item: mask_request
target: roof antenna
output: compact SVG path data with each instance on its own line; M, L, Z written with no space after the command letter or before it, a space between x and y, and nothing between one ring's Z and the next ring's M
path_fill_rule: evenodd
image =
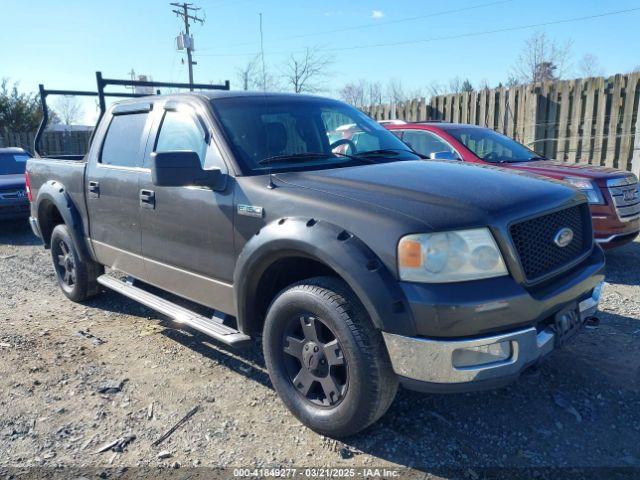
M276 185L273 180L273 174L270 170L269 172L269 182L267 188L270 189L275 189L276 187Z

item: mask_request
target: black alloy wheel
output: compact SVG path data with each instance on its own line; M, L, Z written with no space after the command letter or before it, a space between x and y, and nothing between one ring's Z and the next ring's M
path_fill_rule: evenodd
M336 406L344 397L348 387L348 364L343 354L342 347L335 334L323 321L310 313L306 313L292 318L283 338L283 349L284 361L289 378L296 389L304 398L316 405L328 407Z

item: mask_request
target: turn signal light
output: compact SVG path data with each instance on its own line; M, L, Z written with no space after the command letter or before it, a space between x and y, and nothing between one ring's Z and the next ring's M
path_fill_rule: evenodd
M419 268L422 264L422 246L420 242L412 240L404 239L400 242L398 249L399 261L400 267L413 268Z

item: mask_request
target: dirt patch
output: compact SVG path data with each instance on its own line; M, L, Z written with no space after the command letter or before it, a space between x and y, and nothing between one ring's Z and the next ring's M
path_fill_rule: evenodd
M191 330L181 327L110 291L84 305L72 304L57 290L48 253L40 247L24 224L2 224L0 228L0 321L0 467L50 466L84 467L227 466L409 466L435 473L447 468L472 469L495 467L640 467L640 242L608 254L607 281L601 306L601 327L585 332L511 386L501 390L459 395L423 395L402 390L382 420L361 434L344 442L322 437L302 426L285 408L271 388L259 347L240 352L230 350ZM151 445L197 405L197 411L156 448ZM103 446L123 440L97 454Z

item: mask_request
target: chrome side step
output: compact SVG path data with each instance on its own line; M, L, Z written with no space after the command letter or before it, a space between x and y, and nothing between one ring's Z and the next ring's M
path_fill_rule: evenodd
M234 329L215 320L207 318L160 297L135 286L130 282L122 281L107 275L100 275L97 280L100 284L140 303L169 317L179 323L185 324L225 344L236 347L251 341L250 337Z

